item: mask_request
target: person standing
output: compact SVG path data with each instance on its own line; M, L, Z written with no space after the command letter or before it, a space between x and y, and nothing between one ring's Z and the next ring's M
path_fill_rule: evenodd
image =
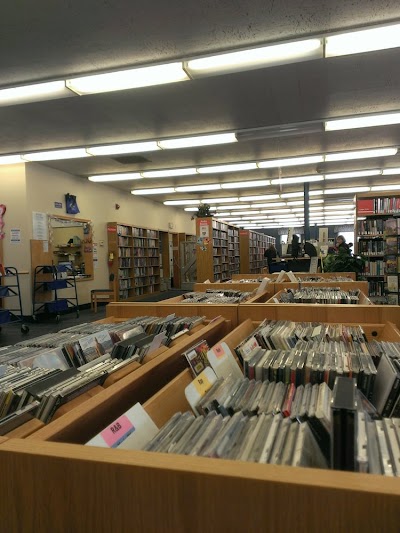
M342 235L338 235L336 238L336 249L338 253L342 253L349 254L351 253L349 245L346 243L346 239Z
M271 272L271 266L273 262L273 261L277 256L277 251L274 245L275 244L270 244L268 248L265 250L264 255L264 259L266 260L269 272Z

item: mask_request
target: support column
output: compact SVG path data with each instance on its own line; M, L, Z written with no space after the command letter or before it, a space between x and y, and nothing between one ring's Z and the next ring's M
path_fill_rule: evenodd
M309 182L305 182L304 185L304 240L306 241L310 240L310 222L309 201Z

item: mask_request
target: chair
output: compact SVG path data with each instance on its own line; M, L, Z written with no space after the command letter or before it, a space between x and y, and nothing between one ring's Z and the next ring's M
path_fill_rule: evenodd
M97 306L99 302L107 300L108 302L115 301L117 298L115 275L112 272L109 277L109 283L110 289L95 289L91 290L91 310L97 313Z

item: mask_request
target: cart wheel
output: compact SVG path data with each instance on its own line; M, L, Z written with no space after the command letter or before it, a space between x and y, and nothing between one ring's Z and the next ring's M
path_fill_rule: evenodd
M23 324L21 327L21 331L23 334L27 334L29 331L29 327L27 325Z
M60 321L60 315L57 315L56 318L56 322L59 323Z

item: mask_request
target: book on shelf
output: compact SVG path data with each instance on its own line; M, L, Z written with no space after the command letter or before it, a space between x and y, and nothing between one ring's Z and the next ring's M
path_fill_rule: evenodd
M367 198L365 199L358 199L357 202L357 210L358 214L373 214L374 212L374 199L372 198Z
M397 237L398 229L398 223L396 218L390 218L384 221L384 235L387 236L391 236L396 235Z
M397 236L387 236L385 242L385 254L388 255L393 255L398 253L398 240Z
M386 273L388 274L392 274L397 273L397 269L398 265L397 256L392 255L386 257Z
M387 304L390 305L399 305L399 295L397 294L390 294L390 292L387 296Z
M397 273L396 275L387 275L387 288L388 292L398 292L399 290L398 277Z

